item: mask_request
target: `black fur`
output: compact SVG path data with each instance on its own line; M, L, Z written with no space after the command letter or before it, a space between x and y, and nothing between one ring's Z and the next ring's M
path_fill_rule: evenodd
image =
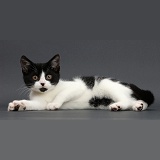
M113 104L113 100L106 98L101 98L96 97L92 98L89 102L90 106L92 106L96 108L102 105L103 106L107 106L111 104L112 102Z
M81 77L81 78L89 89L93 89L93 88L95 84L95 77Z

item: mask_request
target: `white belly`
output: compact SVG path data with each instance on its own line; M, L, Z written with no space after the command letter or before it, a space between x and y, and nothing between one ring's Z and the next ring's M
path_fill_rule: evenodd
M61 108L64 109L90 109L93 107L90 107L89 101L92 97L92 96L90 92L86 92L86 93L82 95L82 96L77 99L74 99L70 101L63 104Z

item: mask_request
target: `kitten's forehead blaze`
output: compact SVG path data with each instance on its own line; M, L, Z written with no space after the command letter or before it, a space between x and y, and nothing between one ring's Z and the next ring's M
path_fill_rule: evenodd
M45 83L46 82L45 75L44 71L42 71L39 82L41 83Z

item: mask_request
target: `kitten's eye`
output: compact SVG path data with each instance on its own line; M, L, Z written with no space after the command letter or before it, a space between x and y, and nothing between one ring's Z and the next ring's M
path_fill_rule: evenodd
M33 76L33 78L32 76L33 80L37 81L38 80L38 76Z
M51 80L52 79L52 75L47 75L46 78L47 80Z

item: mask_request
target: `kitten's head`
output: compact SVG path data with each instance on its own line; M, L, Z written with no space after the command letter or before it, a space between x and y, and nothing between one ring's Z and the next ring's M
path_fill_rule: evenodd
M59 55L55 55L51 60L46 63L35 63L28 59L27 57L23 56L22 56L20 61L22 69L23 77L25 83L27 87L34 91L42 93L46 92L46 91L54 89L57 84L58 84L60 77L60 57Z

